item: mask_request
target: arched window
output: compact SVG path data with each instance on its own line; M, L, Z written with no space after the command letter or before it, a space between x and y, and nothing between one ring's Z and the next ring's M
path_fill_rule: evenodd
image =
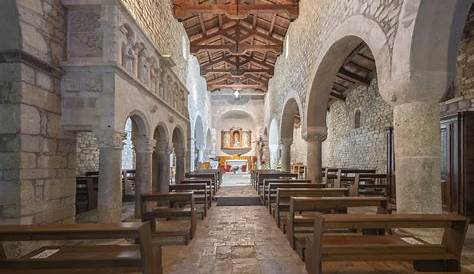
M187 59L188 58L187 49L187 43L186 38L183 34L182 39L182 55L184 59Z
M358 109L357 109L354 114L354 128L356 129L361 127L361 111Z

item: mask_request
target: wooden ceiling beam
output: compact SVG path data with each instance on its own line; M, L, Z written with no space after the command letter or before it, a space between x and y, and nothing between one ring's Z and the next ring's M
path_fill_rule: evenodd
M239 3L227 4L202 4L190 3L184 0L178 1L174 0L173 10L175 18L181 21L195 14L218 14L225 15L231 19L236 20L241 20L246 18L250 15L261 14L271 14L284 13L293 21L298 17L299 11L299 7L298 3L286 4L243 4Z
M212 90L214 90L226 88L231 89L241 90L242 89L250 89L266 91L267 89L268 88L264 85L256 84L215 84L211 85L208 85L208 90L214 91Z
M369 80L347 70L342 67L341 68L338 73L338 76L341 78L367 87L370 86L370 82Z
M228 74L234 75L236 76L252 74L262 74L273 75L273 69L241 69L237 70L225 69L210 69L201 71L201 76L206 76L213 73Z
M235 55L243 55L249 52L256 51L260 52L264 52L271 51L277 54L281 54L282 50L282 45L243 45L238 45L240 46L232 45L191 45L191 50L189 51L193 54L197 54L203 51L225 51Z

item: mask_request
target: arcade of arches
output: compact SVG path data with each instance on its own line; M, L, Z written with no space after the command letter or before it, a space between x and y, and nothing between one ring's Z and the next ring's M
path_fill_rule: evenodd
M312 185L351 189L348 199L383 197L389 216L463 216L474 219L474 10L473 0L234 0L1 0L0 6L0 274L3 260L31 252L36 246L15 242L2 245L5 225L61 224L114 224L145 220L148 207L142 198L158 193L167 194L185 182L196 185L204 173L217 173L207 212L199 216L194 237L186 245L164 242L161 254L163 273L397 273L415 271L411 263L329 262L323 261L323 272L312 272L308 255L303 260L287 241L290 225L277 226L273 218L279 220L281 211L272 211L271 189L262 178L281 178L281 174L292 174ZM464 247L460 258L463 274L474 270L474 234L469 228L465 238L456 240ZM363 186L358 185L364 174L381 175ZM413 231L419 237L436 238L435 232ZM286 212L297 198L288 198ZM316 252L323 257L324 243ZM271 205L264 206L266 192Z

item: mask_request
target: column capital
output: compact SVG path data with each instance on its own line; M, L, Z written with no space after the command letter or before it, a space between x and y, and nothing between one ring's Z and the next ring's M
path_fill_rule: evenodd
M97 137L98 143L98 147L101 148L107 148L122 149L126 138L126 136L125 132L121 132L109 129L104 129L106 130L96 130L95 133Z
M308 127L305 132L302 133L302 135L303 139L307 142L323 142L327 137L327 127Z
M152 153L156 144L156 140L148 138L149 137L144 136L140 136L135 139L136 141L136 152L141 153Z

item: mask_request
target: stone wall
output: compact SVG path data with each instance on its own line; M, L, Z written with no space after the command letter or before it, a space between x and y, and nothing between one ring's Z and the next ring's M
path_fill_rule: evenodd
M468 20L464 29L464 35L459 47L459 54L457 63L458 67L456 82L456 96L462 96L466 98L473 99L474 97L474 7L472 7L469 16Z
M183 54L183 44L187 50L189 47L189 42L183 26L173 17L171 4L170 0L139 0L121 0L137 21L138 23L149 36L163 56L169 55L176 64L176 67L173 69L180 79L182 83L186 83L186 76L188 68L187 58ZM183 36L184 38L184 45L183 42ZM189 50L187 54L189 56Z
M64 10L59 0L37 0L33 1L17 0L15 10L7 10L16 17L7 19L4 23L7 29L15 24L20 24L22 39L18 48L12 49L9 63L0 63L0 118L2 125L0 132L0 223L41 223L70 222L74 220L75 210L75 170L76 164L75 153L76 147L75 136L62 131L61 122L60 70L58 66L64 56L65 38ZM10 9L11 0L0 3L0 9ZM13 37L2 37L7 40ZM18 54L21 49L24 54ZM0 55L6 54L0 51Z
M99 171L99 150L96 135L90 132L82 132L77 134L77 159L76 176L83 176L85 172L92 171Z
M377 87L377 81L373 80L370 87L357 87L349 93L345 102L339 101L332 104L328 113L327 121L328 127L328 135L327 139L324 143L324 147L326 156L323 160L323 166L334 167L363 168L375 168L379 172L386 172L386 128L391 127L393 123L392 107L386 103L379 95ZM354 128L354 115L357 109L361 112L360 128Z
M270 117L265 119L268 123L274 118L278 119L285 99L289 92L295 91L299 94L303 109L306 109L305 103L308 87L312 81L311 74L315 69L317 59L321 54L320 52L324 43L324 38L339 25L352 16L363 16L378 23L387 37L390 49L392 48L398 25L398 20L403 0L386 0L382 1L360 0L319 0L316 5L313 0L300 0L300 15L290 26L288 33L288 44L284 46L288 48L288 56L283 55L278 58L275 69L275 75L271 80L269 86L269 103L265 106L270 109Z

